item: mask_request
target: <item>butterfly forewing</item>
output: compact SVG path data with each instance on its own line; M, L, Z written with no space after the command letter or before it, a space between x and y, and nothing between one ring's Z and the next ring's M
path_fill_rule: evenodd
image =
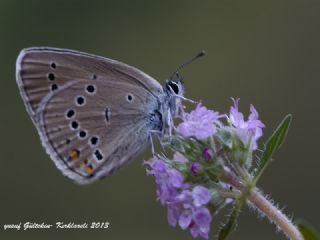
M51 48L30 48L22 50L17 60L16 75L21 94L24 100L28 110L35 121L35 113L38 108L40 103L45 96L52 92L56 91L70 81L90 81L99 79L125 82L129 84L137 85L156 96L162 91L161 85L151 77L139 70L123 63L110 59L70 50Z
M17 78L22 96L38 130L44 146L59 169L67 176L80 183L88 183L105 176L122 166L132 158L147 143L151 130L161 128L161 116L155 116L155 112L160 108L159 97L162 90L161 85L144 73L136 69L112 60L76 52L53 49L28 49L21 54L17 63ZM57 87L52 87L55 83Z

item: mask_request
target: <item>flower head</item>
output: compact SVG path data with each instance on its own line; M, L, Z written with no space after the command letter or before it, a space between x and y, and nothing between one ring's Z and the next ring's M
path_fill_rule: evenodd
M198 104L196 108L196 109L185 115L185 119L183 119L183 122L179 124L177 128L177 132L179 133L184 137L194 137L200 140L206 139L207 138L216 132L215 121L216 121L223 116L218 113L208 109L200 104Z
M181 122L176 129L175 135L171 136L169 146L174 152L172 160L162 157L154 157L146 163L148 167L147 173L155 177L158 198L163 206L167 207L169 224L173 226L179 225L183 229L188 229L193 237L201 237L207 239L213 215L220 209L238 198L246 181L240 173L249 173L253 157L253 152L257 147L257 141L262 135L262 130L265 126L259 119L258 113L252 104L250 108L250 114L247 121L239 110L239 99L233 101L233 106L231 106L229 115L222 115L199 104L189 113L184 113ZM229 187L234 187L237 191L231 191Z
M170 225L174 226L178 223L182 229L189 229L193 237L201 236L207 239L212 217L210 212L206 206L211 199L211 193L206 187L197 185L192 185L184 182L184 179L182 174L168 163L162 159L156 157L145 163L151 168L146 171L155 177L157 186L157 194L159 199L162 204L168 207L168 221Z

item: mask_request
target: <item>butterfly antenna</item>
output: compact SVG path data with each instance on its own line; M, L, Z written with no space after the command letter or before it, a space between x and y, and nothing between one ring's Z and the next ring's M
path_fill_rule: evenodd
M178 76L179 76L179 71L181 71L184 67L188 65L194 61L206 55L205 51L203 50L200 52L195 56L189 60L185 62L179 66L178 67L173 73L170 77L169 79L172 79L175 75Z

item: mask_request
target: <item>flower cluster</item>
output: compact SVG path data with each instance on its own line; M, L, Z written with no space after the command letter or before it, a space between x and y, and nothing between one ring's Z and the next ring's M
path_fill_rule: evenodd
M199 235L207 239L211 220L211 216L210 212L206 206L211 199L211 193L207 188L199 185L195 185L184 182L184 177L181 172L172 167L171 164L159 158L155 157L152 161L147 163L151 169L147 172L155 177L157 185L157 195L162 205L167 205L168 209L168 220L170 225L174 226L178 223L181 228L185 229L189 228L193 237L197 237ZM176 164L181 162L179 155L176 154L177 160L173 160ZM184 162L187 159L183 159Z
M207 240L213 215L228 203L232 203L239 195L247 173L248 177L252 163L253 151L257 149L257 141L262 135L263 124L258 118L258 113L252 104L250 108L250 114L247 121L239 110L237 98L233 103L229 114L222 114L208 109L200 104L190 113L182 113L181 122L177 127L174 135L169 138L166 145L174 153L172 159L158 155L146 162L148 174L155 177L158 198L162 205L168 207L168 223L173 226L179 225L183 229L189 229L193 237L201 236Z

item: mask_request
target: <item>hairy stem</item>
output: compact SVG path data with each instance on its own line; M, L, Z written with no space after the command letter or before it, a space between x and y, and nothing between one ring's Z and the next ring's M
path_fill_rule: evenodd
M258 208L261 212L267 216L270 221L271 221L280 229L286 234L286 236L292 240L303 240L303 238L300 232L290 219L275 206L267 199L263 196L261 192L256 188L254 188L248 198L251 204L252 204Z

